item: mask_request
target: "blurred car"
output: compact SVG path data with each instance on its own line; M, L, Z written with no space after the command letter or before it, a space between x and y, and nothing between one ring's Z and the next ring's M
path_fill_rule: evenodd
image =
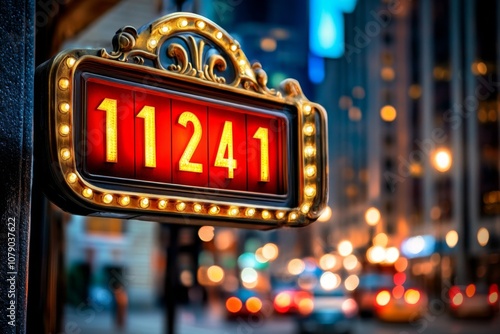
M410 283L406 283L403 285L396 285L391 289L383 289L378 292L375 299L375 305L374 314L379 320L390 322L411 322L418 319L424 315L427 309L428 299L426 293L421 289Z
M242 288L240 288L233 294L229 296L226 300L225 304L226 314L228 319L235 319L241 316L246 316L254 314L261 314L266 303L269 303L269 298L262 294L255 291Z
M488 286L484 284L470 284L466 286L452 286L449 291L450 309L452 315L456 317L465 318L471 318L492 317L499 309L499 290L498 285L494 284Z
M297 316L298 326L299 333L350 333L358 312L358 306L355 300L349 297L343 289L340 288L330 291L319 289L313 290L311 299L304 299L299 306L300 316Z
M301 306L308 305L312 299L312 295L310 292L306 291L296 288L290 288L288 289L278 290L274 298L273 303L274 310L279 314L294 314L301 313Z
M394 286L392 274L368 273L360 276L360 281L358 286L353 293L353 297L356 301L358 305L359 311L360 316L373 316L375 309L375 300L378 292L383 289L390 289Z

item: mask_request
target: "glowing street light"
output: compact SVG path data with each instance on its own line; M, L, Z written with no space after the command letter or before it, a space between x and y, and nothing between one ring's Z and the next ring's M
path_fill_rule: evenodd
M348 240L344 240L340 242L338 246L338 251L340 255L345 257L346 256L350 255L352 253L353 249L352 243Z
M484 247L485 246L486 246L489 240L489 233L487 229L483 227L482 227L478 230L477 235L477 239L479 244Z
M448 247L453 248L457 245L459 238L457 231L453 230L450 230L446 235L445 239L448 246Z
M449 170L451 166L452 162L452 158L451 154L449 150L444 148L441 148L436 151L433 156L432 161L433 164L436 169L437 170L441 172L445 172Z
M380 212L377 208L373 207L372 207L368 209L365 214L365 220L368 225L373 226L377 225L377 224L380 220L381 217Z

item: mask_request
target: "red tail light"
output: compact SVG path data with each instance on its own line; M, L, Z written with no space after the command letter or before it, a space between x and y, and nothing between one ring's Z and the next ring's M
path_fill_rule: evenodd
M376 302L377 306L383 306L387 305L390 302L391 296L388 290L383 290L379 292L376 297Z
M421 293L418 290L414 289L409 289L405 292L404 297L404 301L405 299L406 303L411 304L413 305L418 303L421 297Z
M274 302L274 307L277 312L282 313L286 313L290 308L292 302L292 298L290 294L287 292L281 292L275 297Z
M226 302L226 307L229 312L234 313L239 312L242 308L243 305L240 299L238 298L233 296L233 297L228 298Z
M455 286L454 285L451 289L450 287L449 293L450 303L452 307L456 307L460 306L463 302L464 297L459 287Z
M491 285L490 285L488 297L488 303L493 306L494 306L498 305L499 295L499 291L498 286L497 284L493 284Z

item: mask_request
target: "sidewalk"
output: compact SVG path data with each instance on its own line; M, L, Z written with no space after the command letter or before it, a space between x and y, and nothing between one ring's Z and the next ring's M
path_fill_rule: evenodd
M114 323L112 311L89 307L83 308L78 308L67 306L65 309L65 316L62 333L67 334L146 334L165 334L165 310L158 308L147 310L127 310L126 325L123 330L117 329ZM224 322L221 318L222 316L221 312L215 308L201 309L197 311L191 307L179 307L177 313L177 333L182 334L210 334L221 333Z

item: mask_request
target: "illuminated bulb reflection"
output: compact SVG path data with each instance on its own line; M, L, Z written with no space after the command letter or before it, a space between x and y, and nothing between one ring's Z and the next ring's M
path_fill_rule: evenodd
M311 186L307 186L305 189L305 192L306 196L311 197L315 195L316 194L316 190L315 187Z
M178 211L184 211L186 207L186 203L182 202L178 202L176 205L177 212Z
M105 194L103 197L103 202L107 204L110 204L112 202L113 198L114 197L110 194Z
M298 214L295 212L291 212L293 213L290 213L289 217L290 221L294 221L298 218Z
M59 128L59 132L62 136L66 136L68 135L70 131L70 127L66 124L62 124Z
M305 125L303 130L305 135L309 136L313 134L315 129L313 125L309 123Z
M162 199L162 201L161 199L158 203L158 208L164 210L162 209L166 209L167 205L167 200Z
M130 204L130 197L128 196L124 196L119 199L119 204L123 206L126 206Z
M306 168L306 176L309 177L314 177L316 174L316 167L312 165L308 165Z
M65 78L61 78L59 81L59 88L63 90L67 89L69 86L69 80Z
M151 48L155 48L157 45L157 40L153 39L150 39L148 43L148 44Z
M67 113L70 109L70 105L68 103L64 102L59 105L59 109L61 113Z
M281 211L278 211L276 214L276 218L279 219L283 219L285 215L285 212Z
M87 198L91 198L93 195L93 191L91 189L87 188L86 188L82 191L82 195Z
M200 29L204 29L206 25L205 22L202 21L198 21L197 23L197 27Z
M222 32L221 33L220 31L216 33L216 37L217 39L221 39L223 35Z
M309 145L305 147L304 152L306 157L311 157L315 156L316 152L316 150L314 146L310 145Z
M193 208L194 212L199 213L202 211L202 205L198 203L194 204Z
M188 23L187 20L183 19L185 20L181 20L180 25L180 27L186 27Z
M220 210L218 206L213 206L209 209L209 213L212 215L215 215L219 213L219 209Z
M305 115L309 115L311 111L311 107L310 105L306 105L303 107L303 111Z
M263 210L262 213L262 218L265 219L270 219L271 217L271 215L269 211L265 210Z
M236 207L232 207L228 210L228 214L231 216L237 216L239 213L239 209Z
M68 57L70 58L67 58L66 63L69 68L72 68L76 62L76 59L72 57Z
M310 205L308 204L304 204L303 206L302 204L301 211L302 213L306 214L308 213L310 209Z
M149 199L147 198L142 198L139 203L140 207L143 208L148 208L149 206Z
M246 209L245 215L249 217L250 217L254 216L255 212L255 209L251 208L247 208L249 209Z
M67 181L72 184L76 183L77 179L77 175L74 173L69 173L67 177Z
M71 158L71 155L70 150L65 148L66 149L62 149L60 153L63 160L67 160Z
M160 31L162 34L166 34L169 30L169 27L167 26L162 26L160 30Z

